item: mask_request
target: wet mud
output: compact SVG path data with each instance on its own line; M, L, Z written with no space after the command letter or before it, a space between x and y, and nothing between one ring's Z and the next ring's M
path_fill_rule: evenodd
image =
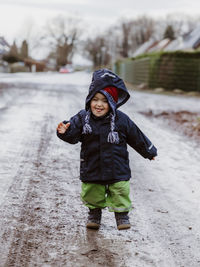
M192 112L186 110L176 111L163 111L159 113L158 113L151 110L147 112L142 112L140 113L148 117L157 118L162 120L171 127L175 130L188 136L196 140L196 141L200 141L200 113Z
M144 130L154 139L160 154L158 159L153 163L144 159L132 150L129 151L131 168L133 176L131 180L131 197L134 207L130 214L130 219L132 226L131 230L118 231L113 213L103 210L102 224L99 231L87 230L85 224L87 217L87 208L83 206L80 197L81 184L79 178L79 162L80 144L72 145L64 143L56 137L56 127L58 122L69 117L79 111L83 106L88 87L76 85L76 81L82 79L82 74L76 74L72 86L72 79L64 84L59 84L60 76L54 76L54 85L30 82L2 88L0 94L3 100L0 116L0 160L1 164L0 213L0 267L80 267L92 266L125 267L187 267L198 267L200 263L199 251L200 247L199 206L200 191L199 182L199 152L198 148L194 151L192 141L177 143L178 137L162 128L157 122L161 119L176 116L172 114L168 115L143 114L135 112L145 126ZM130 115L134 111L131 101L127 105L127 111ZM166 143L162 143L167 133ZM152 115L156 120L149 120ZM176 152L182 150L182 155ZM188 159L188 166L184 163ZM191 119L190 113L187 118Z

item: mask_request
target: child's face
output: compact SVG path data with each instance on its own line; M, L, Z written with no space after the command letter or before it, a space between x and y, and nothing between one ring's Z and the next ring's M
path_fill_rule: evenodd
M96 93L94 97L92 99L90 103L91 110L94 115L98 117L99 117L103 116L107 114L110 108L106 97L102 94L100 93Z

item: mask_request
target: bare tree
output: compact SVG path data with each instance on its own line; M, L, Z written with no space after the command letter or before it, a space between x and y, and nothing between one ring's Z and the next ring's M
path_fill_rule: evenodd
M28 57L36 57L34 56L43 53L41 51L43 47L42 38L43 33L42 32L42 28L40 27L38 27L37 23L31 18L29 18L25 20L17 36L17 43L18 45ZM25 41L26 43L23 42ZM24 51L27 50L26 52Z
M22 59L24 59L28 57L28 44L26 40L25 39L22 43L20 50L20 55Z
M113 27L112 29L116 38L115 37L116 43L116 57L127 57L131 56L136 49L143 43L153 36L155 31L155 22L152 18L144 16L142 16L132 20L121 19L117 25L117 26Z
M170 14L168 15L164 18L157 19L156 24L156 36L158 40L162 39L164 35L165 31L169 26L173 28L174 34L174 38L176 38L185 34L193 30L196 26L199 21L200 17L198 16L191 16L179 13L177 14Z
M92 39L90 38L87 39L84 45L84 48L85 54L93 63L93 67L95 68L108 65L110 62L111 57L109 43L106 37L107 36L101 35L98 36Z
M146 16L141 16L136 19L132 21L132 30L131 35L132 45L134 50L139 46L150 39L150 38L154 36L155 32L155 21L153 18Z
M121 30L121 44L120 55L123 57L128 57L129 55L129 50L131 43L130 45L131 35L132 22L130 21L122 21L120 26Z
M84 45L87 56L92 61L95 68L104 65L111 65L117 59L122 57L123 58L131 56L135 49L144 42L148 40L154 33L154 23L153 19L144 16L134 20L129 20L121 19L119 23L114 26L109 28L104 34L100 34L93 38L88 38Z
M79 24L80 20L70 18L66 18L62 16L59 16L54 18L49 22L48 23L46 27L46 36L44 36L44 39L48 40L48 42L51 48L51 54L57 55L56 56L57 68L58 68L71 62L76 46L78 39L80 35L80 29Z

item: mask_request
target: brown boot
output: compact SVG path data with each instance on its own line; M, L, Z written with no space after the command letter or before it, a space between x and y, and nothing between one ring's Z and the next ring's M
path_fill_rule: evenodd
M129 219L128 212L115 212L115 217L117 225L118 230L128 229L132 227L131 226Z
M96 208L94 209L90 209L88 213L88 220L86 226L86 227L90 229L94 229L98 230L100 226L101 220L101 215L102 213L100 208Z

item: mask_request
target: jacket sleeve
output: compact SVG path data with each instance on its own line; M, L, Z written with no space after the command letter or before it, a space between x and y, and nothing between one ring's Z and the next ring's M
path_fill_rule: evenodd
M81 115L82 115L80 110L80 112L72 117L71 118L69 121L63 121L64 125L65 124L69 122L70 122L70 125L66 132L63 134L57 132L57 136L62 140L69 143L74 144L78 143L80 141L82 132L82 119Z
M153 157L157 156L157 149L145 135L138 127L130 118L128 118L127 137L127 143L132 147L142 156L151 160Z

